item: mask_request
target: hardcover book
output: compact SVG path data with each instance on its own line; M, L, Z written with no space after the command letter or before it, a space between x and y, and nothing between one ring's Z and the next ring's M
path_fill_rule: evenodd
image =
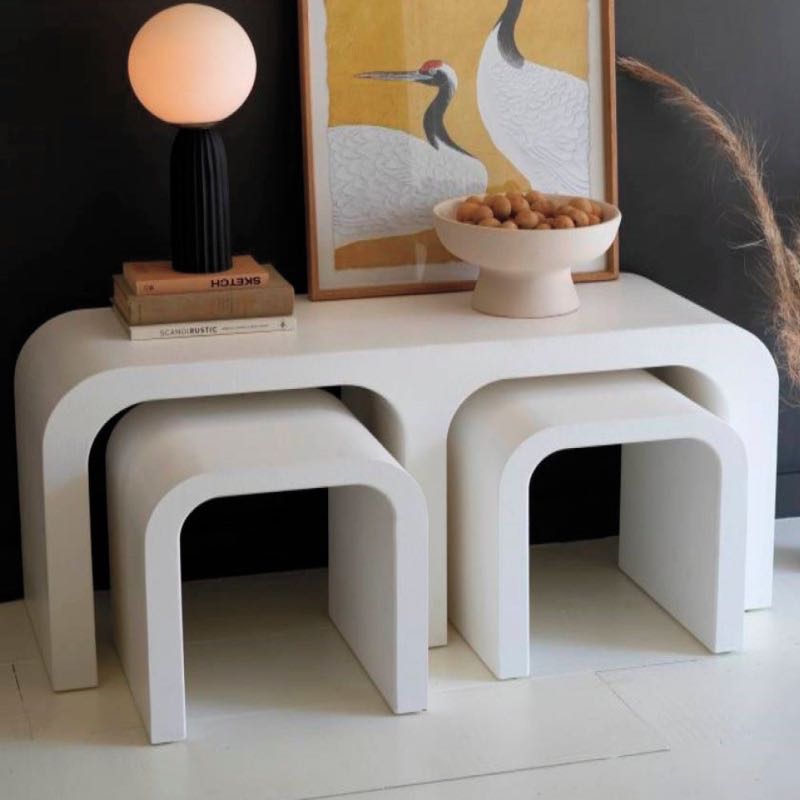
M294 289L273 267L269 266L264 269L267 282L263 287L166 294L135 294L121 274L114 276L114 291L113 302L130 325L142 325L212 319L217 320L292 315L294 307Z
M182 273L174 271L169 261L128 262L123 264L123 274L133 293L139 295L153 295L261 288L269 284L270 274L268 268L257 263L251 255L233 256L233 267L229 270L217 273Z

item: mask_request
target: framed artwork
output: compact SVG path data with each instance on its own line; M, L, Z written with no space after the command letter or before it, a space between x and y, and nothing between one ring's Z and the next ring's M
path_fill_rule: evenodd
M465 290L473 287L477 269L456 259L440 245L432 226L432 208L437 202L454 196L518 189L593 197L617 204L614 0L482 0L481 4L452 0L299 0L306 170L310 298L326 299ZM618 274L618 246L574 276L577 281L614 279Z

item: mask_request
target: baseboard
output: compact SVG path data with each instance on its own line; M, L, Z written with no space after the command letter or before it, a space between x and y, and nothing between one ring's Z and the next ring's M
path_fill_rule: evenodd
M775 529L776 533L777 534L795 537L800 537L800 517L787 517L785 518L777 519Z

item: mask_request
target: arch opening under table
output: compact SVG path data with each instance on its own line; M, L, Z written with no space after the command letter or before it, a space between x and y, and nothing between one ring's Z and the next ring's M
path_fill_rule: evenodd
M701 657L708 654L706 648L620 568L620 552L626 543L621 541L619 526L602 538L577 537L575 541L538 544L531 540L528 573L530 674L539 677L576 671L630 668L644 664ZM537 501L536 483L549 460L577 450L556 451L539 462L531 476L531 499L528 506L531 531L535 530L542 513L557 514L562 495L554 502L548 497ZM571 507L561 510L568 519L577 520L588 531L592 514L605 499L594 496L576 503L573 491ZM709 466L718 465L718 457L705 443L695 440L698 446L707 450ZM582 483L592 477L582 473L575 477Z

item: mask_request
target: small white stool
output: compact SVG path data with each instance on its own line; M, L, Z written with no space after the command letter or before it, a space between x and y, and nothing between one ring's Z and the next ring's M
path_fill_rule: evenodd
M329 615L395 713L423 711L427 702L428 523L424 495L414 480L336 398L320 390L305 391L146 403L127 414L113 432L107 453L111 575L116 645L133 695L153 743L181 740L186 734L179 540L183 523L193 508L214 497L329 487ZM272 530L264 519L265 536L302 535L302 531Z
M449 436L449 609L454 625L498 678L522 677L530 674L529 579L529 484L533 471L549 454L566 449L623 443L619 567L713 653L741 648L744 610L747 465L740 437L727 424L645 371L510 381L491 385L472 396L458 412ZM663 467L660 482L643 468L657 453ZM581 484L592 476L574 476L573 502L581 503Z

